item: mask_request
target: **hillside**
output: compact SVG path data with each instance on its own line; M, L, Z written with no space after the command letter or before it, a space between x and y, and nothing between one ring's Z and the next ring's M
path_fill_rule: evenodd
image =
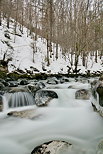
M74 64L75 55L76 54L72 55L73 59L73 64L71 67L71 56L70 52L68 53L62 54L62 49L59 45L58 50L58 59L56 59L56 45L54 42L52 45L52 49L53 51L52 56L50 59L50 66L47 66L47 41L39 36L37 36L37 40L35 42L33 38L35 36L35 32L31 35L27 36L28 29L24 27L23 34L21 32L19 27L21 26L18 24L16 32L16 35L14 35L14 30L13 25L14 27L14 23L13 19L11 19L10 26L9 30L6 26L6 20L3 20L2 24L0 27L0 59L2 60L5 53L5 60L11 57L12 57L12 59L8 64L8 71L11 72L17 70L17 69L22 70L25 72L29 72L30 71L34 74L40 72L51 73L49 74L59 73L63 74L68 73L68 68L70 71L69 73L72 73L75 67ZM78 70L80 69L79 73L83 73L84 74L88 72L89 69L90 71L90 73L98 73L103 72L103 56L101 57L100 58L99 51L98 52L97 64L95 61L95 56L89 54L86 58L86 60L87 64L85 68L82 64L82 59L80 55L79 57L78 66ZM34 46L35 48L35 49L33 48Z

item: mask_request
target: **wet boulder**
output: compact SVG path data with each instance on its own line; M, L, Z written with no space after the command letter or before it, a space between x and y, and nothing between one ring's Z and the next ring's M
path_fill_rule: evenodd
M93 80L95 81L91 82L91 92L94 99L97 100L97 96L96 89L98 82L98 80Z
M0 95L4 95L6 91L5 92L5 88L4 90L0 90Z
M0 113L3 109L3 102L2 95L0 95Z
M98 153L96 154L102 154L103 152L103 138L101 141L100 139L97 149Z
M28 84L27 86L30 91L33 95L35 97L36 92L39 90L44 88L45 86L46 85L42 82L38 82L34 84Z
M67 154L68 152L68 148L71 148L72 145L70 143L63 141L49 141L51 142L47 142L39 146L35 147L33 151L32 150L31 154L62 154L60 153L64 154Z
M70 82L69 81L69 79L65 77L63 77L60 79L60 83Z
M27 85L28 84L28 80L27 79L23 79L20 81L20 85Z
M100 82L96 88L96 91L99 97L99 104L102 108L103 106L103 82Z
M5 86L4 85L1 81L0 83L0 90L3 90Z
M53 85L58 84L58 81L56 77L51 77L53 78L49 78L47 81L48 84L52 84Z
M81 99L88 100L90 98L90 94L88 90L86 89L79 89L81 90L77 90L75 94L75 98L77 99Z
M44 88L45 86L46 85L42 82L38 82L37 85L40 89Z
M0 84L1 82L4 86L8 86L8 84L5 80L0 78Z
M92 89L95 88L98 83L98 80L95 80L91 82L91 87Z
M73 85L71 85L67 88L70 89L75 89L77 88Z
M99 79L99 80L103 82L103 75L101 75Z
M99 112L101 116L102 115L103 117L103 81L101 80L96 80L98 81L93 81L93 83L91 83L91 90L92 94L91 98L91 102L94 110ZM93 84L94 83L96 84Z
M36 85L32 84L28 84L27 87L30 92L31 92L34 97L35 97L35 95L38 90L40 90L40 88Z
M18 86L18 82L16 81L9 81L8 84L9 87L17 87Z
M33 119L40 117L42 115L38 114L39 113L35 110L37 109L26 109L28 110L16 111L12 111L7 114L8 116L19 117L20 118Z
M28 87L24 87L20 86L22 87L11 87L8 92L8 93L12 93L23 92L29 92L27 88Z
M50 101L51 100L55 98L58 98L58 96L56 92L49 90L40 90L36 92L35 98L35 102L37 106L47 106Z
M13 79L9 77L8 76L5 80L7 81L5 82L11 81Z

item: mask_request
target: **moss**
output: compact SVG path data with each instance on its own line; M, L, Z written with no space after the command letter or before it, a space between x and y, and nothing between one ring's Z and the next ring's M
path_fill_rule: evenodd
M25 73L26 74L20 74L16 72L9 73L5 70L6 71L1 71L0 69L0 78L5 79L8 77L12 79L12 80L16 80L22 78L20 79L25 79L23 78L28 79L34 79L41 80L45 80L49 77L56 77L58 79L62 77L63 76L68 77L72 77L72 78L76 77L77 78L79 76L88 78L91 77L96 77L101 75L99 74L94 73L87 75L89 74L71 74L73 73L69 74L59 74L61 73L56 74L52 74L40 73L29 75ZM103 75L102 72L101 74Z
M33 75L33 78L39 80L39 79L44 80L46 80L48 76L47 74L43 73L40 73Z
M10 73L6 76L8 77L12 79L12 80L16 80L20 78L22 79L27 78L25 79L30 79L34 78L30 75L26 74L20 74L16 72L11 72L13 73Z
M5 71L1 71L0 69L0 78L5 79L7 76L7 72Z
M18 77L20 78L24 78L31 79L32 77L32 76L27 74L23 74Z
M20 76L18 73L14 72L12 73L7 74L7 77L11 78L12 80L16 80L21 77Z

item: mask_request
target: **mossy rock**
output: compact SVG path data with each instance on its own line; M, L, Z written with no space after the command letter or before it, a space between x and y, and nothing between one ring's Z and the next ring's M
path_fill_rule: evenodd
M32 76L27 74L23 74L18 77L23 79L25 78L28 79L32 79Z
M19 74L15 72L7 74L7 77L11 78L13 81L13 79L16 80L19 78L20 78L20 74Z
M0 71L0 78L5 79L7 76L7 72L5 71Z
M40 73L33 75L34 78L38 80L41 79L42 80L46 80L48 76L47 74L43 73Z

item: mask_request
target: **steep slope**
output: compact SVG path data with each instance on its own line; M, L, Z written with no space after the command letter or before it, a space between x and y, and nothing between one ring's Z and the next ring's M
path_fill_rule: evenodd
M50 66L47 66L47 50L46 43L47 43L45 39L41 39L40 36L38 36L37 41L33 41L33 37L29 35L27 38L27 32L28 32L27 28L24 27L24 30L23 35L21 32L19 28L19 23L16 31L16 35L14 35L14 23L12 19L11 18L11 22L9 30L6 26L6 22L4 19L2 26L0 26L0 59L3 59L4 54L6 55L6 59L9 59L7 58L12 57L12 61L9 62L8 67L9 72L11 72L15 70L20 69L26 72L27 70L31 70L31 72L36 73L40 72L51 73L67 73L68 71L68 66L71 67L70 60L71 62L71 55L68 53L66 53L64 57L62 54L62 51L60 47L60 45L58 49L59 53L58 59L56 61L56 49L55 44L51 45L53 46L53 51L52 58L50 58ZM100 59L99 55L98 58L98 63L95 63L95 59L94 56L90 56L90 54L87 58L87 67L85 68L82 64L82 59L79 55L79 58L78 69L80 69L80 73L86 73L88 69L89 70L92 72L96 72L98 71L102 72L103 70L103 57ZM32 46L35 45L36 45L36 51L33 58L33 50ZM71 73L74 68L74 66L72 66ZM75 57L75 55L74 54L73 57L73 61ZM34 63L33 61L34 58Z

